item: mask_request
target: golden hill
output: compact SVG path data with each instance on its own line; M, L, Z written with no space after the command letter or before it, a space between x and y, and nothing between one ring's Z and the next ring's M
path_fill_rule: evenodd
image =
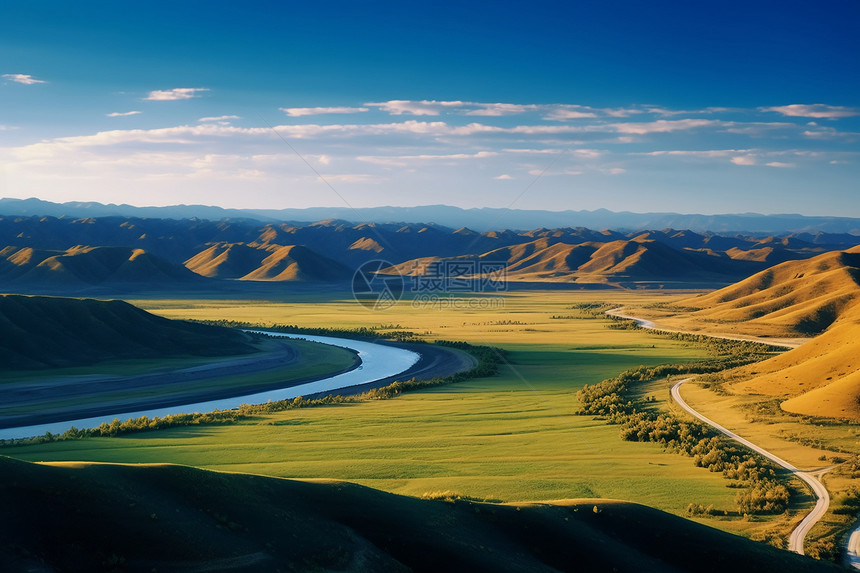
M729 287L704 295L677 302L681 314L659 320L662 326L724 334L771 336L817 336L798 347L766 361L741 368L733 372L733 378L742 381L731 384L731 390L740 393L765 395L783 398L782 407L786 411L808 415L860 419L860 246L849 250L826 253L810 259L783 263Z
M295 245L280 247L272 251L270 255L263 259L259 268L240 278L240 280L275 281L333 281L346 280L353 275L346 267L303 246Z
M529 242L498 248L479 255L467 255L456 257L423 257L394 265L384 272L412 276L425 275L435 265L446 262L492 262L506 264L506 280L532 282L569 282L605 284L644 281L660 282L667 280L690 281L724 281L731 277L743 276L749 268L748 261L734 261L724 254L703 250L677 250L660 242L641 237L634 240L614 240L607 242L588 241L574 244L565 243L557 234L543 233L542 237Z
M677 306L697 310L682 317L686 323L694 323L722 325L721 331L739 333L738 326L747 334L778 336L808 336L821 333L837 320L844 310L856 303L860 294L860 246L847 251L829 252L807 260L791 261L777 265L730 286L708 294L680 301Z
M188 269L202 276L251 281L346 281L352 274L346 267L301 245L282 246L275 244L267 244L217 243L187 260L185 264Z
M199 278L186 269L139 249L124 247L102 247L76 246L62 252L11 247L3 248L0 255L5 255L0 266L0 274L4 279L13 281L17 284L25 283L58 286L88 286L106 284L133 283L156 284L192 281Z
M241 243L217 243L204 250L184 262L186 268L200 275L213 278L239 278L257 269L268 254L264 249L252 247Z

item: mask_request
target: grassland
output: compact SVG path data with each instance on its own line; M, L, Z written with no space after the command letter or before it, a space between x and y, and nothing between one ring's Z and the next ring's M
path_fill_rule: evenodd
M583 292L512 293L494 300L505 307L476 309L468 300L447 301L448 308L414 307L407 300L386 312L371 312L347 298L333 300L310 294L293 301L151 300L134 302L150 311L170 318L221 319L342 328L372 326L384 332L411 331L426 339L462 340L504 348L509 354L499 376L404 395L395 400L295 410L268 415L236 425L173 429L112 439L94 439L6 449L1 453L29 460L82 460L130 463L180 463L217 470L307 479L324 478L347 480L391 492L418 496L446 490L474 498L507 502L591 498L631 500L682 515L690 502L732 511L736 493L721 476L693 466L690 459L664 452L656 445L621 441L618 428L588 417L576 416L575 392L585 383L594 383L632 366L697 360L705 356L702 349L640 331L607 329L608 320L586 316L574 307L575 303L607 299L607 293ZM773 525L708 519L709 524L746 532ZM654 294L611 293L613 303L652 302Z

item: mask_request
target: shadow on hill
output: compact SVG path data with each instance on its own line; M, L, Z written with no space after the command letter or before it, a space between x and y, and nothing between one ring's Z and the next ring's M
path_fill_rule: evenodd
M134 466L67 464L47 467L0 457L0 503L5 511L0 526L0 555L5 571L55 570L60 571L272 571L276 570L423 571L836 571L836 567L760 544L637 504L597 501L551 505L508 506L466 501L428 501L394 495L345 482L312 483L238 474L222 474L179 466Z
M256 351L250 344L250 336L234 330L158 317L125 302L18 295L0 295L0 330L4 335L0 342L0 371L84 365L111 359L136 358L156 358L185 355L210 356L243 354Z

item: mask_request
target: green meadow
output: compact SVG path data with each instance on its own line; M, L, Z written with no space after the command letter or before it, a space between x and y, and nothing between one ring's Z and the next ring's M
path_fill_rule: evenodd
M325 301L310 295L306 301L133 301L148 310L171 318L222 319L305 326L336 327L373 326L381 330L410 330L427 339L464 340L506 349L505 363L497 376L414 392L392 399L300 409L265 415L233 425L177 428L114 438L98 438L1 449L2 454L31 461L86 461L131 463L177 463L209 469L289 478L346 480L390 492L418 496L450 492L483 500L506 502L593 498L630 500L683 516L690 502L733 511L736 492L722 476L694 466L690 458L662 451L658 445L622 441L617 428L588 416L576 416L575 391L631 367L698 360L706 355L703 349L642 331L610 329L610 320L592 317L574 307L577 303L604 300L620 304L655 296L633 293L545 292L512 294L502 298L505 307L489 309L415 308L407 300L386 312L372 312L345 298ZM750 525L706 519L707 523L730 529L748 530Z

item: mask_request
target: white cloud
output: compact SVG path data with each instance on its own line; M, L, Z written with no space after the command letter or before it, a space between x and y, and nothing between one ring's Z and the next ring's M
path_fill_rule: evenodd
M136 110L132 111L124 112L114 112L106 114L107 117L124 117L136 115L140 114L143 112Z
M498 152L482 151L471 154L464 153L435 155L430 154L391 156L359 156L355 159L364 162L382 165L404 167L411 163L417 162L436 161L459 161L473 159L483 159L497 156Z
M155 90L150 92L148 96L143 99L150 101L171 101L191 99L199 96L198 92L210 91L208 88L175 88L168 90Z
M528 171L529 174L537 177L540 176L553 176L566 175L575 176L582 175L584 172L580 170L569 170L553 171L549 171L545 169L532 169Z
M308 107L278 108L291 117L299 117L324 114L346 114L366 112L370 109L366 107L350 107L341 106L337 107Z
M570 152L579 157L587 159L595 159L601 156L603 153L602 151L593 149L575 149Z
M636 153L632 153L631 155L661 156L665 155L674 156L687 156L701 158L720 158L734 155L751 153L751 149L724 149L722 150L663 150L650 152Z
M512 104L508 103L476 103L472 104L479 107L469 111L464 115L477 116L500 116L524 113L538 109L537 105Z
M745 155L743 156L737 156L732 158L731 161L733 164L738 165L747 166L756 165L756 160L753 156L749 155Z
M48 83L43 80L39 80L28 74L3 74L1 77L7 80L25 85L31 85L35 84Z
M646 113L642 110L637 108L606 108L601 110L605 115L612 117L628 117L631 115Z
M717 113L738 112L745 111L739 108L717 107L708 107L696 110L674 110L653 106L649 106L646 112L665 116L688 115L708 115Z
M223 122L236 119L240 119L240 116L234 115L224 115L220 116L208 117L203 117L198 120L200 122Z
M507 153L537 154L557 154L562 151L558 149L547 148L543 149L530 149L509 148L501 150Z
M807 117L814 118L833 119L856 116L860 115L860 109L841 106L833 106L825 104L792 104L790 105L759 108L763 111L768 111L777 112L789 117Z
M796 167L796 163L781 162L777 162L776 161L772 162L766 163L766 166L778 168L792 168Z
M510 180L514 178L511 175L507 174L502 174L495 177L493 178L496 180Z
M682 119L680 120L657 120L652 122L630 123L622 123L610 124L609 127L621 133L640 135L655 133L667 133L682 130L688 130L703 127L715 127L727 125L726 123L718 120L696 119Z
M467 104L461 101L447 101L425 100L418 101L406 100L391 100L386 102L366 103L363 105L371 107L375 107L392 115L399 115L408 114L422 116L437 116L444 110L448 108L453 108L462 107Z
M626 169L617 167L615 168L610 168L607 172L608 174L613 175L617 175L621 174L626 173Z
M571 105L557 105L552 107L544 118L548 120L560 120L597 118L597 115L593 109L587 106Z
M355 173L347 173L343 174L323 174L322 176L328 183L370 183L379 182L383 180L381 177L371 174Z

